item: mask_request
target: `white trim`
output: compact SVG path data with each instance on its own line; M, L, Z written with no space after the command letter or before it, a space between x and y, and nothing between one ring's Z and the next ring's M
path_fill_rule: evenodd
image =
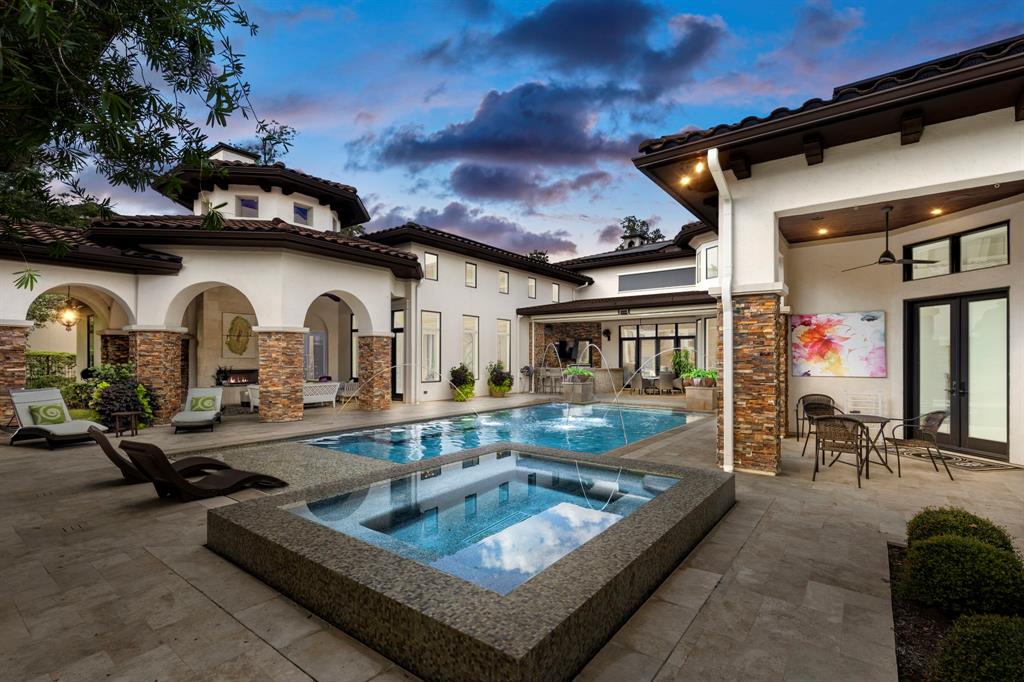
M252 328L252 331L258 333L272 333L279 332L284 333L288 332L301 333L305 334L309 332L309 327L273 326L257 326Z
M709 170L719 191L719 265L718 278L721 285L721 293L723 313L723 323L720 331L723 339L722 378L724 394L722 411L723 447L723 470L732 473L734 466L734 352L732 294L733 272L733 198L719 160L718 148L713 148L708 151L707 161Z
M394 332L388 331L366 331L368 332L357 331L355 335L357 338L364 337L381 337L394 338Z
M186 333L190 331L187 327L172 327L160 325L129 325L122 328L124 332L143 331L156 331L163 332Z
M26 320L0 320L0 327L12 327L25 328L34 326L34 322Z

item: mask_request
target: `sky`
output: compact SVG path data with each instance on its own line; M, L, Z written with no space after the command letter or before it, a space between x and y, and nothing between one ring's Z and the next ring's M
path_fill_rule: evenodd
M370 231L412 220L522 253L546 249L554 260L608 250L618 244L618 222L628 214L644 218L669 236L694 217L635 169L631 161L643 139L767 114L779 106L795 107L812 97L828 98L835 86L1024 32L1024 5L1018 1L806 1L664 2L656 0L432 0L417 2L298 2L238 0L260 27L257 36L234 35L235 47L244 54L256 115L294 126L299 133L284 163L308 173L356 186L371 214ZM133 194L92 179L92 190L112 196L119 213L171 213L183 210L153 192ZM209 130L211 141L241 142L252 136L253 123L236 116L226 128Z

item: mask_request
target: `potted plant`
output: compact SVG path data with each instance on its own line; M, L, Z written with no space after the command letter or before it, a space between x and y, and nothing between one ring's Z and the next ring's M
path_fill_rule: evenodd
M717 374L714 370L700 369L695 369L692 371L693 383L694 386L710 388L717 386Z
M581 367L570 367L563 370L563 395L567 401L574 403L588 403L594 401L594 374L591 370Z
M460 363L459 365L450 369L450 383L453 388L453 399L458 402L463 402L469 400L474 396L476 379L471 369L464 363Z
M213 376L216 386L224 385L224 383L230 375L232 368L228 367L218 366Z
M499 361L489 364L487 368L489 393L493 397L505 397L512 387L514 382L512 373L506 370L502 362Z
M683 390L684 386L692 385L692 378L689 374L693 371L694 366L688 349L678 349L673 353L671 363L676 377L673 382L674 389Z

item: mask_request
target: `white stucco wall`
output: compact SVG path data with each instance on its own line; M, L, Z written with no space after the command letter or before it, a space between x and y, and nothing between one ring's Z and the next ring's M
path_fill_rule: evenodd
M590 269L580 272L594 280L594 284L579 290L576 299L584 299L664 293L692 291L697 289L697 285L619 291L619 275L654 272L695 267L695 260L693 256L676 258L669 260Z
M327 231L334 230L332 220L337 219L337 213L328 206L320 204L318 200L310 196L298 193L284 195L279 187L272 187L268 193L257 186L230 184L226 189L216 188L202 194L194 201L193 210L196 215L203 214L203 201L208 201L214 206L224 203L223 207L219 209L224 216L230 218L237 217L238 202L237 197L241 196L258 198L259 219L268 220L279 218L287 222L294 223L294 207L296 203L312 208L313 221L307 227Z
M884 398L886 412L903 417L904 401L904 301L1008 287L1010 328L1010 461L1024 463L1024 448L1020 447L1021 427L1024 422L1024 403L1019 394L1024 382L1024 282L1024 245L1019 228L1024 222L1024 200L1008 200L922 223L893 233L892 250L901 258L903 246L1008 220L1010 224L1010 265L1002 266L906 282L902 282L902 266L876 266L846 273L842 269L874 261L883 248L883 236L840 239L789 246L785 258L786 283L790 293L785 300L793 314L882 310L886 312L887 378L803 377L790 376L789 392L790 416L800 395L818 392L832 395L842 406L850 393L880 393Z

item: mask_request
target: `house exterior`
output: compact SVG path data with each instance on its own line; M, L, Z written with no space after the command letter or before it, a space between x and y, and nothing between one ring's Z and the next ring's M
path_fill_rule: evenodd
M1024 463L1024 402L1019 398L1024 384L1024 249L1018 234L1024 208L1024 35L835 88L832 97L733 124L670 135L645 142L633 162L642 172L717 231L718 280L708 291L716 298L723 345L721 363L724 388L719 445L724 466L767 473L778 472L781 437L794 428L794 406L801 394L824 393L834 397L842 408L909 417L936 410L949 412L939 439L947 449ZM866 371L856 356L872 343L873 367ZM865 343L861 327L871 326L874 340ZM891 263L906 258L933 263Z

